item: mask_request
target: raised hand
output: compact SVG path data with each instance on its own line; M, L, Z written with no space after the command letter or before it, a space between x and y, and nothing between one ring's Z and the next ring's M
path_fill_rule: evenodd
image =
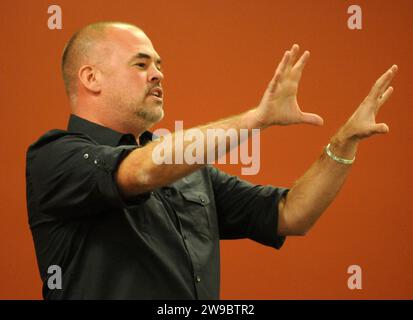
M297 91L302 72L310 55L309 51L305 51L297 61L299 47L296 43L289 51L286 51L276 70L274 75L267 88L258 106L255 110L255 114L259 122L262 126L298 124L303 123L315 125L323 125L323 119L318 115L311 113L306 113L301 111L297 101Z
M371 136L375 134L383 134L389 132L389 127L384 123L376 124L376 116L381 107L390 97L393 91L393 87L389 86L390 83L398 69L397 65L394 65L384 73L376 82L367 96L349 119L340 130L343 137L347 139L357 140L357 141Z

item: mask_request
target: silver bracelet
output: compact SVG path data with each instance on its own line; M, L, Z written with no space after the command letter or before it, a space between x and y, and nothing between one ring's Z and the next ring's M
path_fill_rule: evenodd
M347 159L341 158L333 154L330 149L330 142L325 148L327 155L331 158L337 162L348 165L353 163L355 161L355 157L354 155L353 159Z

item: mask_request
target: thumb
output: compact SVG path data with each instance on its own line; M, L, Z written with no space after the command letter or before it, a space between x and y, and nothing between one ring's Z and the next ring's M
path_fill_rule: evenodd
M373 130L374 130L375 133L384 134L389 132L389 126L388 128L387 124L383 123L380 123L375 125Z
M313 125L321 126L324 124L324 120L319 115L312 113L302 113L302 122L305 123Z

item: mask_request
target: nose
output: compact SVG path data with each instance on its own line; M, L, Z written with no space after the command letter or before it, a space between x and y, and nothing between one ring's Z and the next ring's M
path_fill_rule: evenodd
M164 76L162 72L155 66L154 65L151 69L151 72L148 73L148 78L149 82L159 82L163 80Z

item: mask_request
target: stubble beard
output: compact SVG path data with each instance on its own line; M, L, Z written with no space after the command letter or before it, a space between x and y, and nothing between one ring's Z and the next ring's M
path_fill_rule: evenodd
M163 103L159 101L158 101L154 103L149 103L146 101L142 101L139 105L135 106L135 110L136 110L135 114L141 121L145 123L148 128L153 125L162 120L164 116Z
M117 101L123 111L124 117L126 116L125 122L129 123L132 127L141 128L146 130L161 120L164 116L163 103L160 101L148 101L148 95L143 99L125 99L125 97L119 96Z

